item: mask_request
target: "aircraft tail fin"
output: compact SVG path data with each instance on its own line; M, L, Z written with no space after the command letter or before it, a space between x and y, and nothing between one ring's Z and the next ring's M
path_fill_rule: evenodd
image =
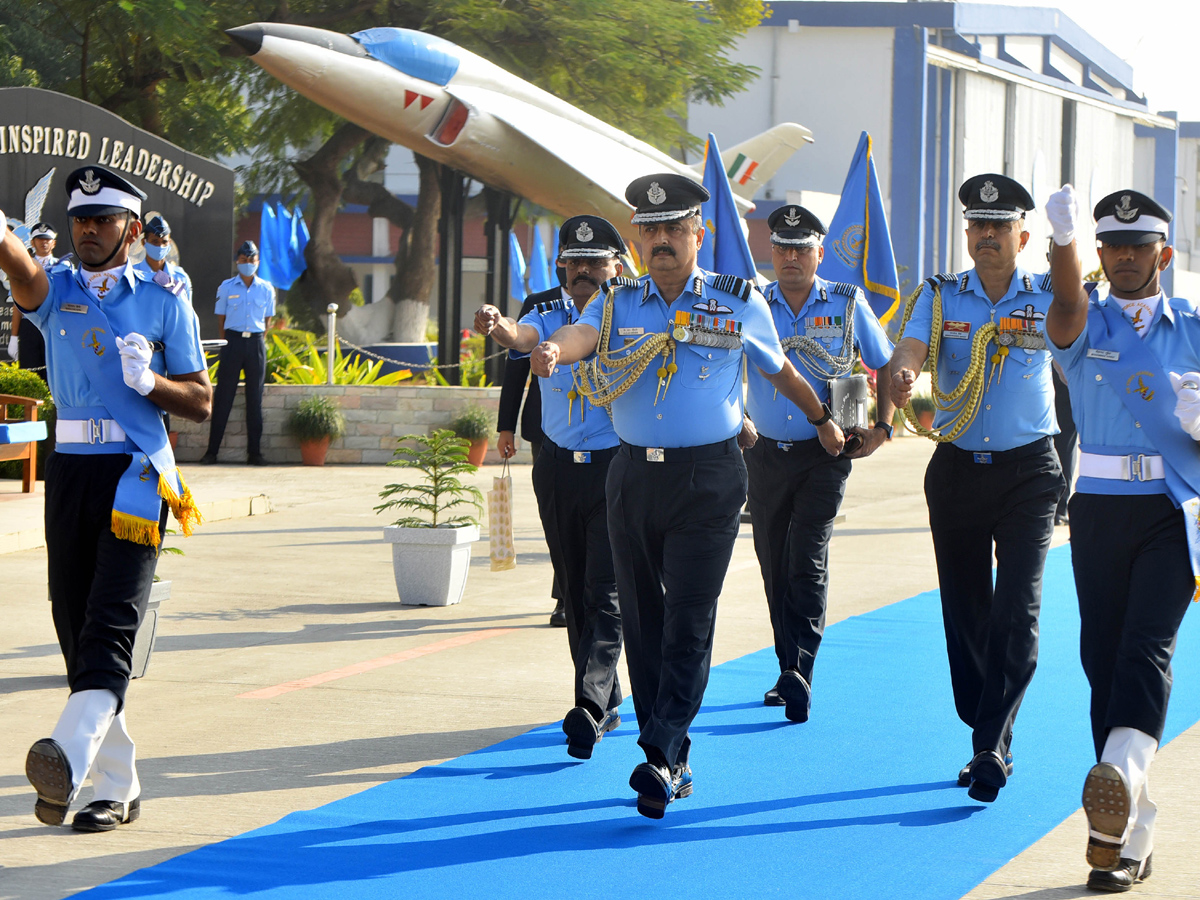
M795 123L780 123L766 131L722 152L722 160L735 196L743 200L750 201L761 186L771 179L781 166L799 149L813 140L809 129Z

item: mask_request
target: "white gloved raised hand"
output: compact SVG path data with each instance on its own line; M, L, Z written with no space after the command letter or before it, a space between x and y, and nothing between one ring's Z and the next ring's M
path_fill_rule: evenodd
M1046 203L1045 212L1052 229L1054 243L1060 246L1066 246L1074 241L1076 228L1079 216L1079 204L1074 189L1070 184L1066 184L1058 191L1052 194Z
M7 351L11 359L15 361L18 359L19 337L16 335L10 335L7 347Z
M116 344L120 354L124 381L130 387L143 396L147 396L155 387L154 372L149 368L153 353L147 338L137 333L129 333L124 339L116 337Z
M1186 372L1182 376L1170 371L1169 375L1172 387L1177 395L1177 401L1174 413L1179 420L1184 431L1195 440L1200 440L1200 372Z

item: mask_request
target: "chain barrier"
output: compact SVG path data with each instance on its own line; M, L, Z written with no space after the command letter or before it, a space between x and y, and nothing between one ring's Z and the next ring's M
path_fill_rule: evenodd
M381 355L353 343L339 336L337 340L339 345L344 345L369 358L401 366L405 368L425 370L439 370L457 368L461 368L465 363L461 361L456 364L418 364L402 362L393 358ZM500 350L476 361L473 357L469 362L485 362L502 356L510 352L505 347Z

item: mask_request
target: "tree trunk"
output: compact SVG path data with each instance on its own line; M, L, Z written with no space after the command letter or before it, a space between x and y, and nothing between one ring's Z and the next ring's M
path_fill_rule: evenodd
M436 283L437 271L435 265L438 227L441 205L440 178L441 165L415 152L413 156L420 172L419 193L416 211L400 242L395 258L396 275L388 293L395 302L395 313L393 321L393 340L400 342L419 342L424 340L426 323L430 316L430 296Z

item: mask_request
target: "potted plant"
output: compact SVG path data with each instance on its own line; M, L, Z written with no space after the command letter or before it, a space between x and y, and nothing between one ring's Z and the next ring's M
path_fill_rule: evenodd
M480 405L471 403L465 406L450 426L454 434L467 440L470 444L468 459L471 464L476 467L482 464L486 455L492 427L490 413Z
M330 398L320 395L311 395L304 398L298 403L289 420L289 431L299 439L302 460L305 465L322 466L331 440L341 436L345 430L344 418L336 402Z
M921 426L927 429L932 428L935 410L932 397L920 394L915 394L911 396L910 404L913 412Z
M387 465L415 469L423 477L414 484L387 484L379 495L384 502L375 508L377 512L396 511L416 514L402 516L384 530L384 539L392 544L394 576L401 602L407 605L445 606L460 603L470 564L471 543L479 538L479 516L482 512L482 494L476 487L464 484L459 476L474 473L477 468L467 460L468 442L446 429L440 429L427 436L407 435L400 438L395 458Z

